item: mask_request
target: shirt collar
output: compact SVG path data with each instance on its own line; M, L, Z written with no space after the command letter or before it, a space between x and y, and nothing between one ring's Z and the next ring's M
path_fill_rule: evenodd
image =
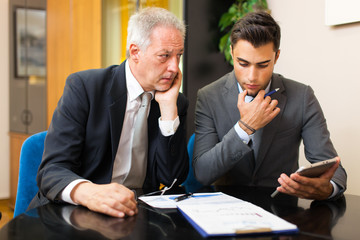
M126 65L125 68L126 79L127 91L129 99L129 101L133 101L137 99L144 91L143 89L132 73L129 65L128 60L127 60L125 64ZM152 97L151 99L153 99L155 91L151 91L148 93L151 93Z
M270 81L265 89L265 94L269 92L270 88L270 87L272 80L270 80ZM245 102L250 102L254 97L246 95L245 98ZM242 93L243 91L243 90L240 85L238 81L237 84L238 87L239 93Z

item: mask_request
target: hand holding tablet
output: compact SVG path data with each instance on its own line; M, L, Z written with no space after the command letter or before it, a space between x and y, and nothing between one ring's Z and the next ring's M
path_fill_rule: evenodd
M312 177L318 177L325 172L335 164L337 160L336 159L338 158L334 158L326 160L300 167L296 172L297 173L302 176L314 178ZM279 193L276 189L271 195L272 199L273 198Z

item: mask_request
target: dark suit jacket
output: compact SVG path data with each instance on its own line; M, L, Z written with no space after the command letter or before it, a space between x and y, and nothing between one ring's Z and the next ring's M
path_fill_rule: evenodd
M195 123L196 127L193 165L196 178L203 184L232 185L253 185L274 187L278 186L277 180L281 173L291 174L298 169L299 147L302 139L304 144L306 159L312 163L338 156L333 146L323 113L311 87L285 78L277 74L273 74L270 90L280 88L279 92L275 93L271 97L278 100L280 111L279 115L263 128L257 131L254 136L254 145L253 150L241 141L234 128L240 117L237 107L238 96L239 92L234 72L231 72L213 83L199 90L196 108L196 118ZM346 189L346 172L340 165L332 180L342 188L341 193Z
M29 208L44 204L49 201L57 201L60 193L69 183L76 179L87 179L98 184L106 184L111 182L114 159L116 155L121 134L127 101L127 92L125 74L125 61L119 66L111 66L105 69L88 70L72 74L68 77L63 94L54 113L45 141L45 147L42 162L39 168L37 179L39 192L32 202ZM158 124L160 113L159 104L153 99L148 119L148 161L147 172L144 187L149 188L158 188L160 183L169 186L176 177L179 184L185 180L188 170L188 157L186 147L186 139L184 127L188 104L187 99L180 93L177 102L180 125L176 132L173 136L165 137L161 134Z

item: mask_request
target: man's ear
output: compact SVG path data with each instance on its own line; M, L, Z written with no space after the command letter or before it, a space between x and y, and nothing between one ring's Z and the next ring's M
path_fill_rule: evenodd
M139 55L140 51L139 47L135 44L130 44L129 49L129 53L130 57L133 61L137 63L138 62L140 57Z
M279 57L280 53L280 49L278 49L275 56L275 65Z

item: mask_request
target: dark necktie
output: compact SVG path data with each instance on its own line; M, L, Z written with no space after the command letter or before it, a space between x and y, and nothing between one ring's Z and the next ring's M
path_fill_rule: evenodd
M251 143L249 145L253 150L254 154L254 158L257 163L258 159L258 156L260 148L262 132L263 132L263 128L260 129L259 128L251 138Z

